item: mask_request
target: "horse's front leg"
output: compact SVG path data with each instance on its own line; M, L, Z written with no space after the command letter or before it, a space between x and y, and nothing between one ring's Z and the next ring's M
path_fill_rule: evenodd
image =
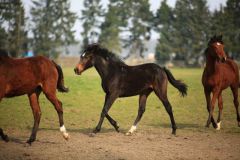
M119 131L119 126L117 122L108 114L106 114L106 117L110 123L115 129L118 133Z
M216 130L220 130L221 126L221 118L222 114L223 106L222 94L220 93L218 97L218 103L219 111L218 115L217 124Z
M207 109L208 113L210 113L211 103L211 97L210 96L211 92L208 88L204 88L205 97L206 99ZM211 121L214 128L216 128L216 126L217 126L215 121L213 117L211 117ZM206 125L206 127L210 127L208 126Z
M98 133L101 129L102 124L104 120L104 119L112 105L118 96L112 94L108 95L108 93L105 97L105 101L101 114L100 119L97 126L96 127L93 132L94 133Z
M210 127L209 126L212 120L213 127L216 128L217 126L213 117L213 113L215 104L216 101L218 96L219 96L219 90L215 90L217 89L213 90L213 94L210 104L211 105L207 104L209 105L208 108L209 114L208 119L206 125L206 127ZM210 99L210 94L209 97Z

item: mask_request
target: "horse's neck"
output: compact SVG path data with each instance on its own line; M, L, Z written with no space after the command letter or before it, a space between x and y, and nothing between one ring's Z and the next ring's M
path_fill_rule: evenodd
M94 65L97 71L101 77L103 79L104 79L108 78L111 73L112 69L114 68L113 64L101 57L102 58L98 57L95 61L95 64Z
M208 55L207 57L206 64L206 71L210 73L211 73L211 74L216 72L218 68L217 65L218 67L217 63L218 63L216 59Z

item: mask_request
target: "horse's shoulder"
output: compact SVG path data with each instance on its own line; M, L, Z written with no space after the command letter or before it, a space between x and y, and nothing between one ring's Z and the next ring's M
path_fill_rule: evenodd
M238 71L238 67L237 63L233 60L231 59L227 59L226 63L229 67L235 71Z

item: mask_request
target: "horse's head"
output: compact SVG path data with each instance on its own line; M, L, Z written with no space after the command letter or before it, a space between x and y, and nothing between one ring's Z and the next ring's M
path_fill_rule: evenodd
M91 44L93 45L88 45L82 54L81 53L80 59L78 63L74 69L74 72L79 75L84 71L93 66L94 64L94 57L95 57L94 55L98 52L99 48L100 48L98 44Z
M216 35L212 37L208 43L208 50L207 48L208 54L209 54L214 58L218 60L218 61L225 62L227 58L227 56L224 50L224 45L222 39L222 35L218 36L216 36Z

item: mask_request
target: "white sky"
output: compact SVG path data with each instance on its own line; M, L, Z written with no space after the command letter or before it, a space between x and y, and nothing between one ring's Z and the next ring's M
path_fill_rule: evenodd
M83 8L83 0L70 0L71 4L71 10L76 13L77 13L78 17L81 17L81 11ZM227 0L207 0L208 6L209 6L211 11L213 11L220 8L220 4L225 5ZM82 32L82 28L80 20L78 19L75 24L73 29L76 31L75 35L76 39L81 39L81 37L80 33ZM162 0L149 0L150 2L150 10L154 12L158 9L160 5ZM32 5L31 0L22 0L26 10L27 15L29 15L29 11ZM167 0L167 3L172 7L174 7L176 2L176 0ZM108 2L108 0L103 0L102 3L105 6L107 6Z

